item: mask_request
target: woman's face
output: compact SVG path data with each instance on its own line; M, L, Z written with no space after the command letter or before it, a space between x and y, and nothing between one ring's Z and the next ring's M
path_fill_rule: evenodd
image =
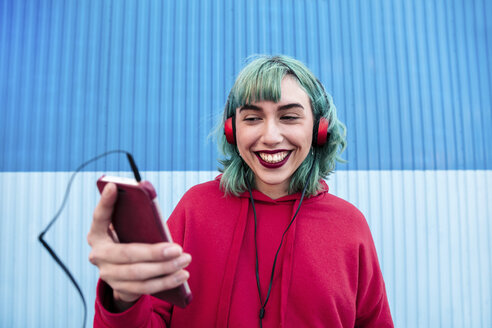
M245 105L236 109L236 135L237 145L240 155L255 174L256 189L274 199L287 195L290 178L308 155L312 142L313 116L308 95L293 76L286 75L281 82L281 99L276 103L269 101L261 101Z

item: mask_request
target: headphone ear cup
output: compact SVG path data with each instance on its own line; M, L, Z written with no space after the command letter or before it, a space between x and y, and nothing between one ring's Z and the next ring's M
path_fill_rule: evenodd
M235 131L235 116L234 116L227 118L224 124L224 134L228 143L234 145L236 144Z
M329 122L325 117L321 117L317 123L314 127L313 132L313 145L316 146L322 146L326 143L328 136L328 132Z

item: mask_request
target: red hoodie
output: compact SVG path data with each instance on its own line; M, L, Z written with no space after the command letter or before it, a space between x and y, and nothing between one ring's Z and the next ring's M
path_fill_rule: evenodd
M328 193L328 186L323 182L324 190L317 195L304 200L297 217L285 236L276 264L272 288L262 327L393 327L384 284L371 234L364 217L355 207L343 200ZM186 309L179 308L148 295L142 296L137 303L125 312L116 314L108 312L103 305L105 301L113 292L102 280L98 285L94 327L258 327L260 306L255 273L254 219L248 191L239 197L225 196L219 188L219 179L192 187L183 197L168 220L168 224L175 241L194 257L188 269L190 273L189 283L194 299ZM259 267L262 301L267 293L274 257L283 233L299 204L300 192L274 200L256 190L253 193L258 221L258 241Z

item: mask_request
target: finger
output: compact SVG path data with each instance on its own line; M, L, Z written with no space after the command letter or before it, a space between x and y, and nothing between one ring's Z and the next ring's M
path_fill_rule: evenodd
M176 272L188 266L191 261L191 255L186 253L173 260L162 262L149 262L130 264L126 264L120 265L110 264L103 266L100 270L100 276L103 281L142 281L166 275L174 274Z
M144 281L125 281L115 282L112 287L116 290L121 293L138 294L153 294L158 292L175 288L184 283L189 277L189 272L185 270L180 270L173 274L161 277L151 279Z
M92 224L90 234L101 236L107 234L108 228L111 222L111 217L116 200L117 196L116 187L113 183L108 183L103 190L100 200L96 207L94 211Z
M135 243L121 244L107 243L95 248L93 248L90 255L92 263L98 263L103 262L115 264L127 264L145 262L159 262L172 260L182 254L183 250L178 244L170 243L147 244Z

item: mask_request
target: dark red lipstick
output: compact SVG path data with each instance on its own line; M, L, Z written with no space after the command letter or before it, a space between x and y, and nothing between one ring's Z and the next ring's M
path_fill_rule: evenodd
M270 163L263 160L259 154L259 152L255 152L255 154L257 157L260 163L261 164L265 167L271 169L277 168L283 166L288 160L292 152L293 151L289 151L286 157L281 161L277 163ZM262 153L273 154L283 151L286 151L284 150L279 150L281 151L275 150L277 151L262 151Z

